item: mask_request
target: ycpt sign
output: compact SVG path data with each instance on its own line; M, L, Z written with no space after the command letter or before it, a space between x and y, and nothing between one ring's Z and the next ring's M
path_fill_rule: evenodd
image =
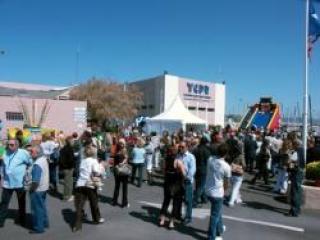
M200 84L188 83L187 82L188 91L189 95L191 93L199 95L209 95L209 86Z

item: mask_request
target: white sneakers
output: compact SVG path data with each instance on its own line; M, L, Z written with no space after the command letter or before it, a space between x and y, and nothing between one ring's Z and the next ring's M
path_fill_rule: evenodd
M227 206L230 207L234 207L234 204L228 203Z
M225 233L227 228L225 227L227 226L223 225L223 233Z
M235 202L237 204L242 204L243 203L242 199L236 199ZM228 205L230 207L234 207L235 204L233 202L232 204L228 202L227 206Z
M74 201L74 196L73 195L70 197L65 201L70 202Z
M222 240L224 239L220 236L219 236L214 239L216 240ZM225 233L227 228L225 227L227 226L223 225L223 233Z

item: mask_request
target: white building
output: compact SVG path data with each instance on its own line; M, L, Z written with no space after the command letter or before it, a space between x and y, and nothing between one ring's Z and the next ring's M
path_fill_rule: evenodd
M179 96L187 109L193 114L204 120L210 125L217 125L224 126L225 106L225 84L208 82L184 78L168 74L164 74L153 78L137 81L130 83L137 86L143 93L143 104L140 109L140 114L148 117L152 117L166 111L173 103L174 100Z

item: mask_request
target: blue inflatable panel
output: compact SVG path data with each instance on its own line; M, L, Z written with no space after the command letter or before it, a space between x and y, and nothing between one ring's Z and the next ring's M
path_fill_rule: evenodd
M272 116L273 115L269 112L257 112L253 120L252 121L251 125L255 125L258 128L267 128L268 125Z

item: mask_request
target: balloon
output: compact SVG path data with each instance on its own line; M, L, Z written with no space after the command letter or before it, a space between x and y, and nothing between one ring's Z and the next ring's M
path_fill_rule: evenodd
M15 138L17 130L16 128L9 128L8 131L8 137L12 139L13 138Z

